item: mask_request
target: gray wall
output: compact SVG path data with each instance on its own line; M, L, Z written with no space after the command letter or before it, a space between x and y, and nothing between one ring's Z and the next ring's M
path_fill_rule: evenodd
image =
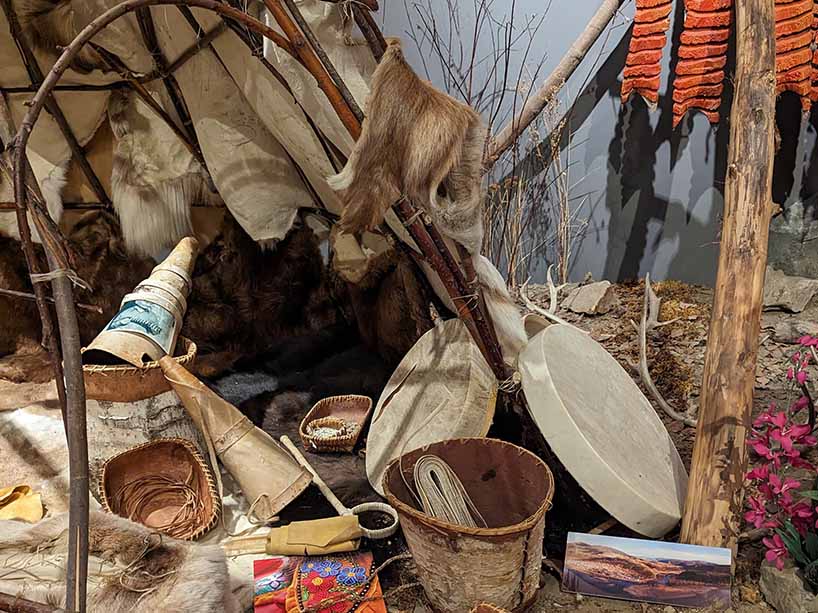
M659 109L650 111L641 99L633 99L623 106L619 99L619 84L628 42L634 3L628 2L562 91L562 109L571 111L571 165L572 189L579 195L588 194L577 214L589 222L577 246L571 269L571 278L580 279L589 271L596 277L622 281L649 273L656 279L668 278L713 285L718 254L718 236L723 204L722 187L730 125L725 121L713 128L699 113L688 117L673 131L668 77L671 55L680 31L682 1L677 1L665 53ZM545 17L535 35L524 67L533 72L544 57L534 80L536 86L547 76L599 7L598 0L552 0L545 10L543 0L517 0L514 7L517 29L521 29L526 17ZM446 80L427 47L419 51L406 34L413 22L419 23L414 1L392 1L383 10L384 32L402 37L407 58L419 73L425 73L438 86L444 89ZM775 221L771 254L782 267L804 273L792 259L795 250L805 262L818 261L809 250L812 243L802 241L806 227L788 218ZM798 148L798 108L790 103L784 112L796 116L794 141L790 144L792 161L807 159L812 148L814 129L803 127ZM474 19L473 0L460 0L460 24L468 51ZM512 0L493 0L492 10L497 21L508 20ZM523 36L516 46L511 65L513 74L522 67L527 40ZM439 27L447 27L447 1L432 0ZM549 254L540 254L535 280L542 280ZM479 49L488 54L492 43L486 35L479 37ZM723 117L729 109L730 90L726 92ZM787 203L791 205L799 191L797 185Z

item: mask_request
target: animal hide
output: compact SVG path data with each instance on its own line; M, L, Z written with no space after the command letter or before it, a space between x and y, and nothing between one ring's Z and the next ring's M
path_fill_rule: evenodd
M402 194L430 214L435 225L445 236L463 245L474 257L478 279L486 294L485 299L507 361L513 363L527 339L519 313L499 273L488 260L479 255L483 237L482 214L481 165L486 132L478 114L468 106L453 99L419 78L405 61L399 45L392 41L374 74L362 134L342 172L329 179L330 185L341 193L344 207L340 225L346 232L358 232L373 228L381 223L387 210Z
M13 0L13 6L17 15L22 31L28 42L34 49L50 55L59 55L61 48L68 46L80 31L83 24L78 23L72 2L64 0ZM100 66L102 61L90 45L85 45L70 66L79 73L87 73Z
M505 362L515 365L519 353L527 343L528 338L517 306L509 294L506 283L499 272L485 256L477 254L473 256L474 268L479 282L483 290L486 306L500 344Z
M396 366L413 345L433 325L428 307L430 298L419 280L419 274L408 255L399 250L392 248L372 258L365 273L358 283L348 285L347 289L362 340L392 366Z
M141 526L119 517L99 512L90 514L89 551L88 610L108 613L201 612L237 612L239 608L230 590L226 558L220 547L193 544L158 535ZM68 514L64 513L32 525L20 522L0 521L0 559L4 570L0 583L0 591L19 595L35 601L64 606L64 568L68 543Z
M197 342L200 352L195 369L199 375L213 376L230 367L241 357L248 357L265 350L273 340L282 336L295 336L350 320L353 316L338 306L334 281L323 264L317 240L308 226L299 223L271 250L262 250L232 217L226 216L221 235L198 256L193 275L193 285L181 334Z
M193 203L217 203L220 199L208 189L202 169L181 141L164 121L132 93L114 92L109 100L109 118L115 141L112 172L112 201L119 217L126 246L131 253L158 258L163 250L173 246L183 237L192 234L190 208Z
M62 192L67 183L67 175L69 160L57 165L53 165L36 155L28 153L34 174L38 178L38 182L50 216L58 224L62 218L63 210ZM13 210L0 212L0 235L14 238L19 240L20 236L16 218L16 214ZM11 177L4 174L0 178L0 197L9 201L14 201L14 192L11 183ZM28 218L33 241L37 243L42 242L31 215L29 214Z
M481 196L481 159L487 132L478 114L468 106L439 91L417 76L405 61L399 43L392 41L374 74L361 135L343 171L329 179L330 186L340 192L344 207L340 224L346 232L358 232L376 227L383 221L386 212L402 194L429 213L442 232L464 244L472 252L479 251L482 235Z

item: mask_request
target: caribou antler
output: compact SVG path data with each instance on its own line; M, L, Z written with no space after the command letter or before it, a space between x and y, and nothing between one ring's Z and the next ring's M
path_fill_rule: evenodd
M527 280L520 288L520 295L526 307L531 311L539 314L557 323L574 328L588 335L588 332L572 324L555 314L552 310L556 310L558 288L556 288L548 275L550 299L551 303L548 310L542 308L535 304L528 296L527 291L529 281Z
M639 365L631 363L631 366L639 372L642 381L655 400L668 416L689 426L696 427L698 421L687 412L683 413L678 412L665 400L652 380L647 363L647 334L660 327L676 322L678 318L662 322L658 321L660 306L661 301L651 287L649 273L645 279L645 294L641 322L639 326L631 320L631 324L639 332Z

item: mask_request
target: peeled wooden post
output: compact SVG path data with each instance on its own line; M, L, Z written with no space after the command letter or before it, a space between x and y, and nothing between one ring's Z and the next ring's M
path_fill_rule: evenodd
M744 437L750 425L770 219L772 211L771 190L774 147L775 77L774 0L736 0L737 65L734 99L730 117L730 139L719 262L703 376L700 411L681 535L682 542L736 549L747 455Z

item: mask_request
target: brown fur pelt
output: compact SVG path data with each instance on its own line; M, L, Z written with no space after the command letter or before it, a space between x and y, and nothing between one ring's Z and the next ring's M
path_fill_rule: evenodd
M12 5L18 17L22 31L28 42L36 49L52 55L59 55L62 49L70 44L80 31L75 18L75 12L71 0L13 0ZM103 65L102 60L90 45L86 45L72 62L70 67L79 72L86 73Z
M469 106L454 99L419 78L405 61L399 44L393 40L373 75L362 132L342 172L329 179L330 185L341 193L344 207L340 225L346 232L357 232L373 228L382 222L386 212L402 194L427 211L443 233L462 243L472 252L478 251L482 240L481 191L481 160L487 133L479 115Z
M375 257L361 283L348 285L348 296L353 308L362 340L390 364L395 366L422 335L433 326L429 309L430 297L418 278L420 274L409 257L400 249L391 249Z
M344 322L353 317L337 302L333 278L328 272L322 260L317 239L310 228L299 223L271 250L262 250L230 216L226 216L222 233L197 259L182 334L196 342L200 353L195 369L201 376L214 376L231 367L242 357L251 357L266 350L275 339L284 336L295 336Z
M127 257L117 221L113 214L103 211L90 211L81 216L68 234L67 239L77 257L75 269L79 276L89 284L94 291L77 289L75 295L77 302L101 307L102 314L82 309L77 310L81 343L87 346L119 309L121 298L150 273L154 262L145 258ZM6 324L0 327L0 378L16 382L43 382L52 379L53 375L48 357L41 345L41 326L35 303L28 300L0 295L0 316ZM0 237L0 287L31 293L33 291L19 242L13 239ZM36 250L42 263L45 259L38 244Z
M480 255L483 237L482 212L481 167L486 131L477 112L437 90L415 74L405 60L398 43L392 41L374 74L362 133L343 171L329 180L332 187L341 192L344 208L340 224L345 231L355 232L373 228L381 223L388 208L403 194L427 212L438 229L447 237L463 245L474 258L475 269L506 361L512 365L527 340L518 309L507 291L504 280L491 263Z
M239 611L239 605L231 593L226 558L220 547L187 543L157 534L142 526L111 514L92 512L90 516L89 553L88 610L108 613L205 612ZM0 558L6 571L0 581L4 592L17 593L26 598L64 607L64 569L68 543L68 514L64 513L32 525L13 521L0 521ZM13 579L15 566L20 569L17 580Z

